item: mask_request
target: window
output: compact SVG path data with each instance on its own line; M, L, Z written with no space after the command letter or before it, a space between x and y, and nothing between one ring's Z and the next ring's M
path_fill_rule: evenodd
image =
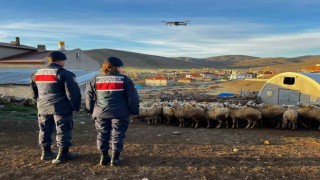
M295 83L295 78L293 77L285 77L283 83L283 84L292 85Z
M76 55L76 59L80 61L80 53L77 52Z

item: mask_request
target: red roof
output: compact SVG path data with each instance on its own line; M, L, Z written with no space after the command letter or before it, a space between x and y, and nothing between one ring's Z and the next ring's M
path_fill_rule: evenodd
M165 80L169 79L164 76L158 75L159 76L154 76L146 78L146 79L151 80Z
M190 75L194 77L201 77L201 75L197 73L191 73Z
M312 66L302 69L303 71L314 72L320 72L320 66Z
M182 78L178 80L188 80L188 81L193 79L190 78Z

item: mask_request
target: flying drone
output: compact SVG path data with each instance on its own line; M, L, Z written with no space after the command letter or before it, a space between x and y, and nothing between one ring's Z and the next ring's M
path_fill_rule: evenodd
M190 21L161 21L164 22L166 25L167 27L168 25L171 26L181 26L182 25L187 26L185 25L190 24Z

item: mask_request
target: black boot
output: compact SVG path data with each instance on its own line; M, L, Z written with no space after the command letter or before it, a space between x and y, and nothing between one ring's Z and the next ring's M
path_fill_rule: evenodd
M80 156L78 155L80 154L75 153L71 153L69 152L69 148L60 148L59 151L58 155L52 162L53 164L57 164L65 161L74 159Z
M120 157L120 152L113 152L112 155L110 166L117 166L121 165L122 159Z
M101 155L100 165L105 166L105 165L109 165L111 160L111 158L109 156L108 151L103 151L102 150Z
M54 159L57 155L57 154L56 152L52 152L51 150L51 146L44 146L46 147L42 147L42 151L41 160L50 160Z

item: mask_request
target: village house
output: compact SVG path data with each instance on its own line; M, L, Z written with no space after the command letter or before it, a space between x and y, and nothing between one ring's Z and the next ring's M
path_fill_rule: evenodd
M150 86L168 86L173 85L174 81L172 78L169 78L162 75L158 75L156 76L152 76L145 79L145 85Z
M177 82L182 83L190 83L194 82L194 80L190 78L182 78L177 80L179 81Z
M37 68L42 67L47 63L47 55L54 50L47 50L45 45L38 45L36 48L29 46L22 45L20 42L20 38L16 36L16 41L12 41L11 43L4 43L0 42L0 64L5 67L9 66L10 67L35 67ZM58 44L59 46L57 50L62 51L67 56L67 60L65 63L65 69L84 70L97 70L100 68L100 64L94 59L85 54L81 49L66 50L64 42L60 41Z
M203 76L201 74L197 73L190 73L192 74L188 74L187 73L186 78L190 78L196 80L202 80L203 78Z
M0 43L0 94L7 96L13 96L17 97L30 98L32 97L31 90L30 86L31 76L37 69L44 67L47 62L47 55L54 50L46 50L45 45L40 45L36 48L20 44L20 38L16 36L16 41L9 43ZM67 57L64 68L68 69L76 75L76 79L83 94L85 89L85 85L88 80L92 79L95 75L99 73L100 65L96 60L88 56L80 49L66 50L65 47L64 42L59 42L59 51L62 51Z
M213 74L209 72L205 72L201 73L201 76L205 79L212 79L213 78Z
M301 72L305 72L316 73L320 73L320 64L316 64L316 66L311 66L301 69Z
M232 72L229 77L230 80L235 80L248 79L257 77L258 76L254 73L242 72L244 73L237 73L237 71L232 71Z
M268 77L273 74L274 74L273 71L259 71L257 74L257 78L261 78Z
M225 76L222 74L218 74L214 73L213 75L212 73L212 79L216 79L215 80L224 78Z

